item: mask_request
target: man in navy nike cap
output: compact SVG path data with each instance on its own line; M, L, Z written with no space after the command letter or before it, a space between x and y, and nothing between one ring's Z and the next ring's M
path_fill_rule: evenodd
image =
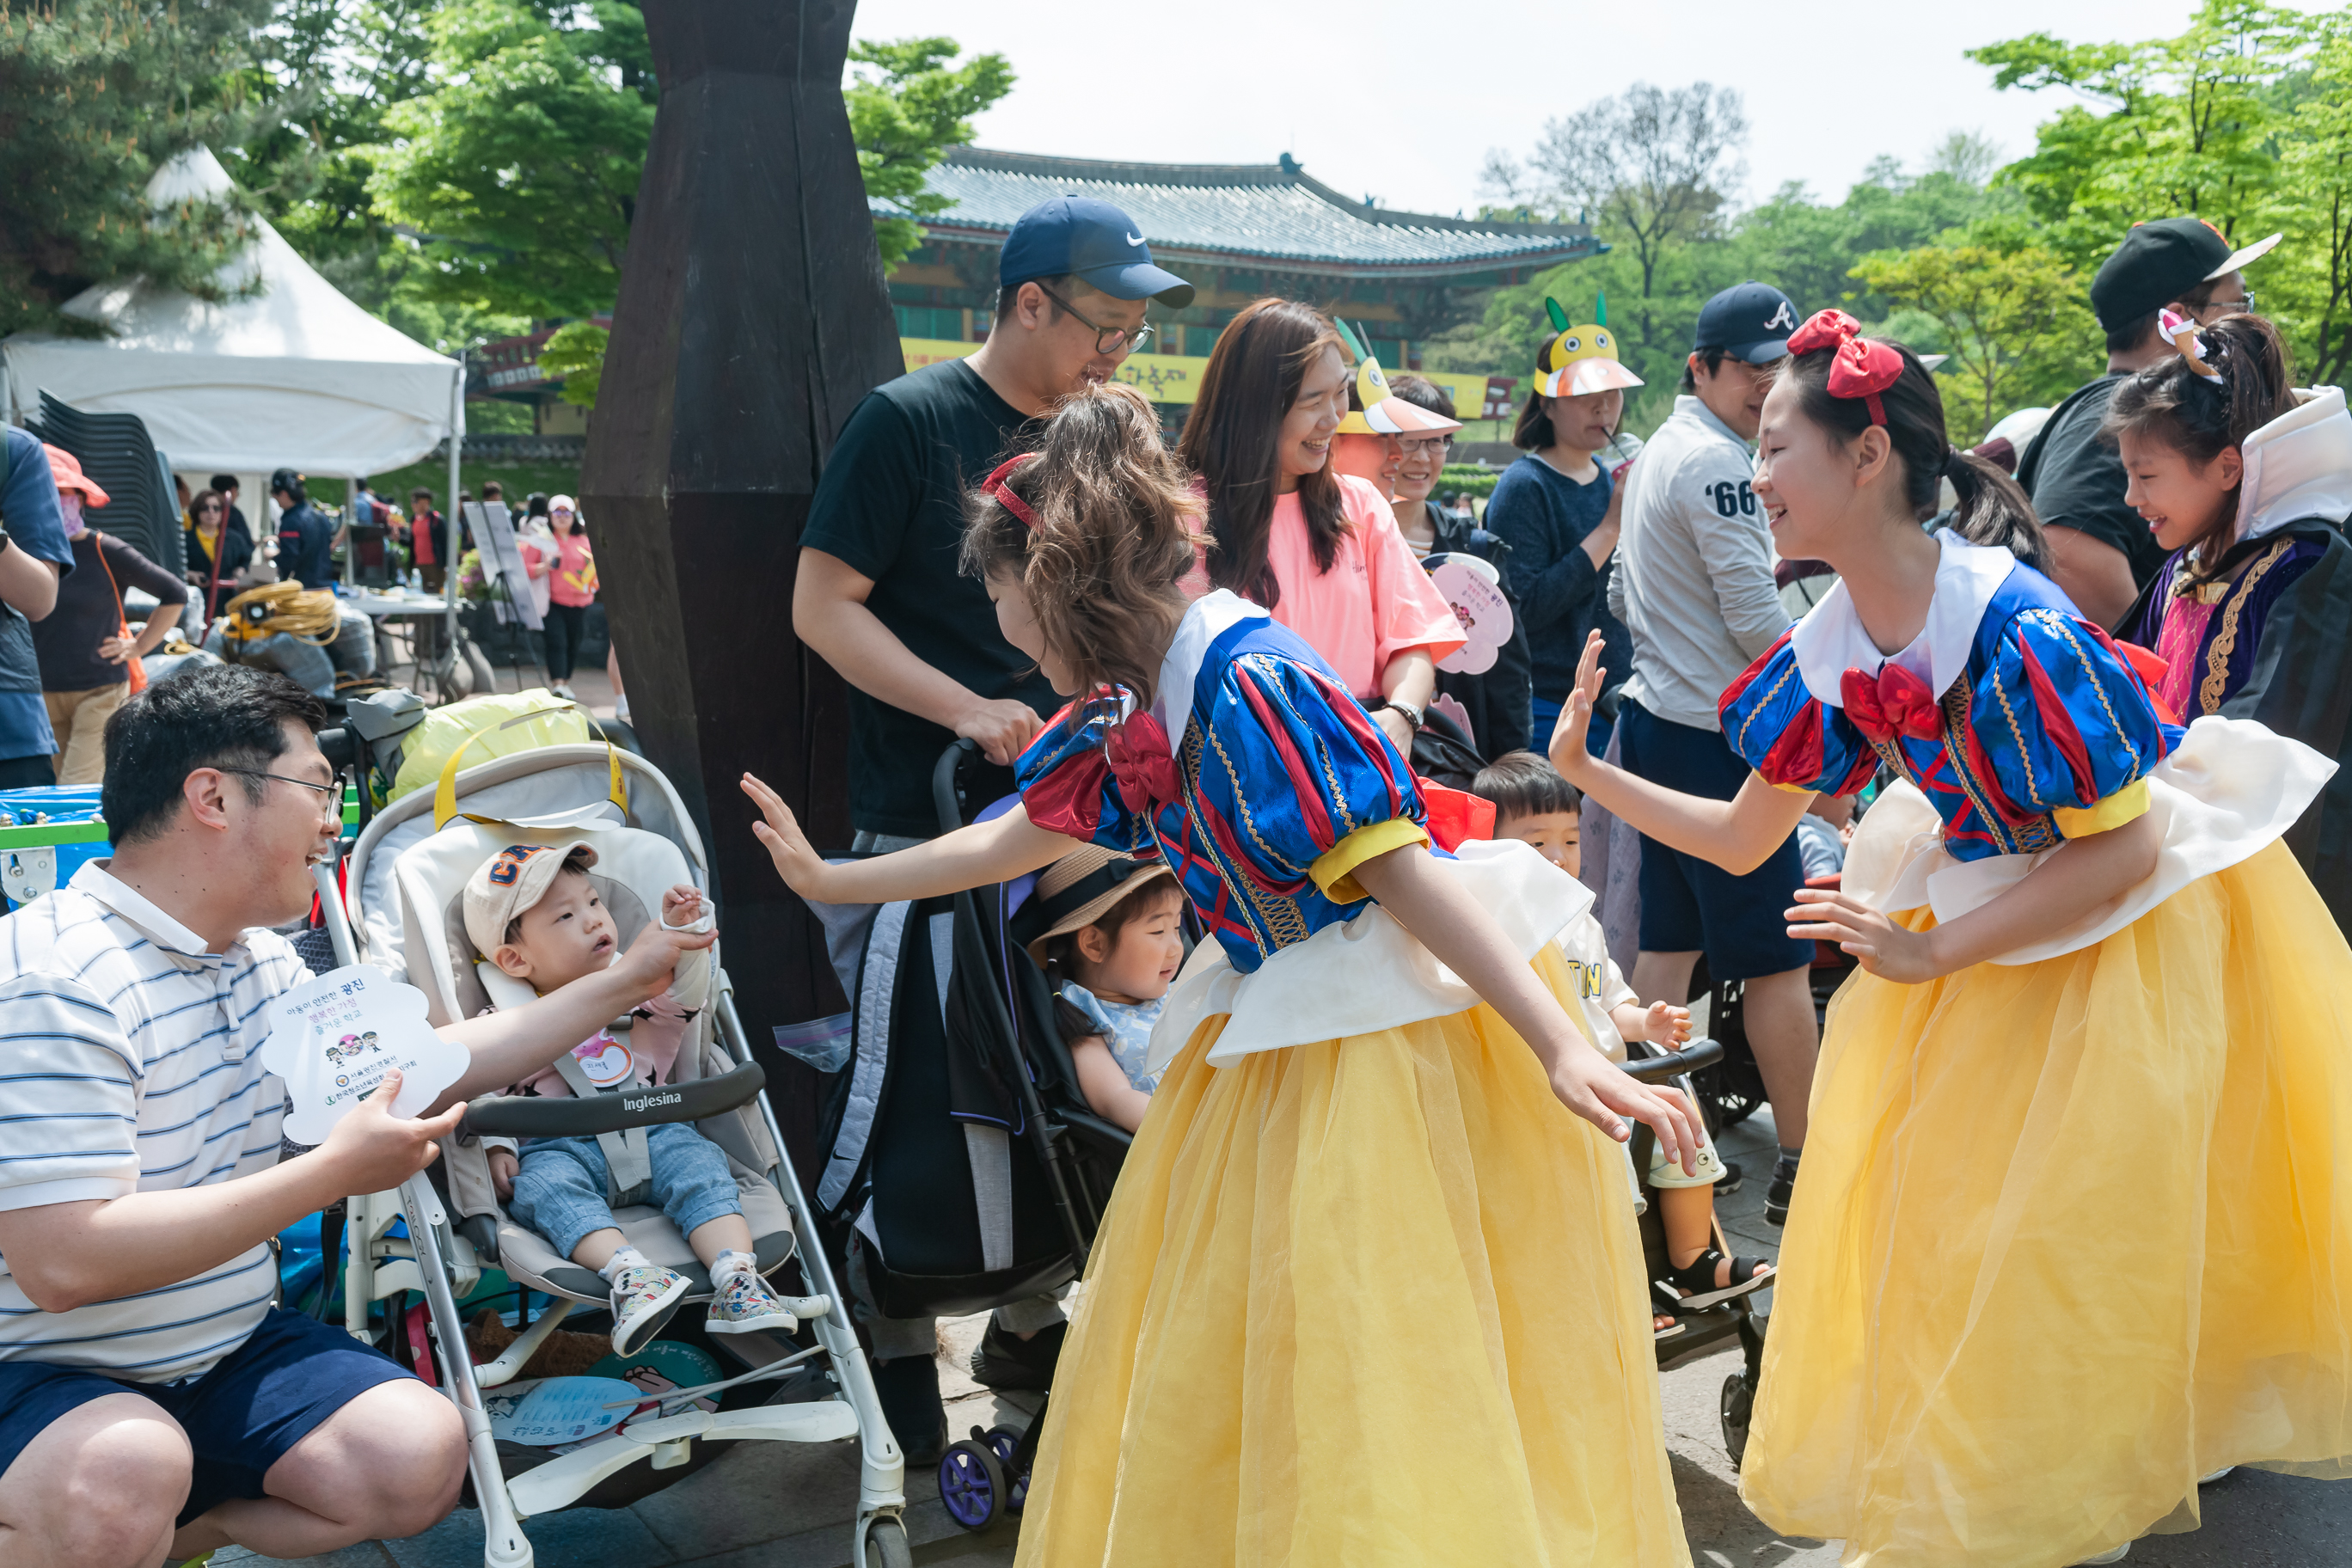
M793 594L793 630L851 685L850 802L858 850L899 849L939 830L929 779L939 755L958 735L976 741L993 768L977 785L977 799L1011 793L1013 763L1060 701L1029 659L1003 640L983 584L958 573L963 496L1022 442L1024 428L1077 387L1110 380L1129 353L1149 345L1150 304L1181 310L1193 299L1193 286L1154 264L1143 228L1121 208L1093 198L1062 195L1033 207L1013 225L1001 254L999 299L983 343L970 356L929 364L875 389L852 414L825 463L803 531ZM934 1463L946 1442L931 1320L887 1320L864 1302L859 1315L870 1329L877 1384L888 1421L911 1462ZM1063 1317L1055 1303L1039 1299L1000 1309L984 1348L983 1379L1005 1386L1043 1387L1061 1342Z

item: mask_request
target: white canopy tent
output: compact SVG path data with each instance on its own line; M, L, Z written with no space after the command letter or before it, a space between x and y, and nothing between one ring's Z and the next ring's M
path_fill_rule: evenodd
M64 312L106 330L95 339L24 332L0 342L13 417L37 411L43 388L84 411L135 413L176 468L267 472L281 465L323 474L370 475L410 464L463 429L462 366L398 331L340 294L263 221L256 246L223 273L233 287L259 276L261 293L231 304L214 305L134 280L94 286L67 304ZM159 170L148 190L158 207L226 191L230 179L209 150L199 146Z
M464 366L414 341L342 296L263 220L256 244L221 274L233 289L259 279L259 293L217 306L136 279L94 286L66 304L64 313L101 326L104 334L86 339L28 331L0 342L8 416L15 424L37 412L42 390L86 412L137 414L174 468L265 475L282 466L314 474L368 476L404 467L448 441L448 517L457 515L459 448L464 428ZM147 191L158 208L227 191L232 182L210 150L199 145L158 170ZM457 573L447 578L453 605Z

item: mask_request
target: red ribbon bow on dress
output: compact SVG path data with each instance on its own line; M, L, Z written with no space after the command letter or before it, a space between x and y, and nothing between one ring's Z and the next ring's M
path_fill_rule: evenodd
M1925 681L1907 669L1889 662L1874 679L1857 668L1849 668L1841 678L1841 691L1845 715L1874 742L1890 743L1899 735L1925 742L1939 741L1945 731L1944 716L1936 695Z
M1128 811L1150 818L1160 805L1181 801L1181 781L1164 727L1148 712L1136 712L1108 732L1105 742L1105 754Z
M1835 351L1826 386L1832 398L1866 400L1873 424L1883 426L1888 422L1879 395L1899 380L1906 365L1902 353L1891 344L1863 337L1861 323L1839 310L1831 309L1817 312L1787 341L1790 353L1800 355L1824 349Z

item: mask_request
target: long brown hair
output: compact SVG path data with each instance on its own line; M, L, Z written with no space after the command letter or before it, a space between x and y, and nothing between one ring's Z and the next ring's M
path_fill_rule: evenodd
M1206 486L1209 579L1272 610L1281 594L1270 564L1268 544L1277 491L1281 426L1297 400L1307 369L1326 350L1342 347L1335 328L1322 313L1298 301L1270 298L1255 301L1224 328L1216 342L1179 445L1179 456ZM1347 524L1337 479L1328 459L1322 468L1299 479L1297 491L1318 573L1332 570Z
M2001 546L2030 567L2047 574L2052 564L2045 535L2026 495L2012 478L1984 458L1955 447L1948 439L1943 405L1934 376L1913 352L1896 343L1904 366L1900 378L1879 395L1891 447L1903 467L1906 502L1922 521L1935 512L1939 479L1951 480L1959 503L1950 526L1961 538L1972 543ZM1828 432L1840 447L1848 446L1872 425L1869 405L1863 399L1832 397L1827 384L1835 351L1824 346L1781 362L1775 378L1794 383L1803 416Z
M1160 437L1156 415L1139 393L1122 383L1083 388L1061 401L1045 426L1034 457L1001 481L1034 518L1034 524L985 488L968 491L960 563L972 576L1009 574L1020 581L1046 642L1068 661L1083 693L1105 685L1124 687L1144 704L1151 700L1166 645L1185 606L1179 583L1192 570L1201 536L1194 531L1199 500Z
M2267 319L2239 312L2198 330L2209 367L2223 378L2218 385L2198 375L2185 356L2171 355L2126 379L2115 391L2098 436L2111 447L2126 430L2160 441L2201 468L2297 406L2288 347ZM2245 500L2242 486L2189 548L2194 551L2195 570L2181 574L2174 591L2185 594L2220 573Z

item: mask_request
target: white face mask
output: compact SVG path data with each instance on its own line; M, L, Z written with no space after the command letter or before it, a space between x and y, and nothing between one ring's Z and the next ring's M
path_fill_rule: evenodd
M85 523L82 515L82 498L79 491L61 491L59 496L65 532L68 539L79 537L85 531Z

